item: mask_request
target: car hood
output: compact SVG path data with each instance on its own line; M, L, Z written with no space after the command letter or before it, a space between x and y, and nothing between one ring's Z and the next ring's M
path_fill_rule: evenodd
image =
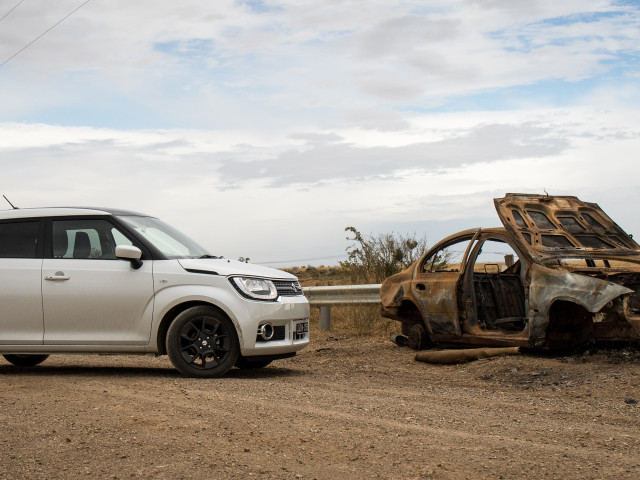
M178 259L178 261L183 268L188 271L199 273L217 274L223 276L230 276L232 275L257 277L275 279L296 280L295 276L283 271L267 267L221 258L204 258L202 259Z
M625 257L640 261L640 246L605 213L597 204L584 202L574 196L557 196L507 193L504 198L494 199L496 210L505 228L513 240L522 250L527 252L537 261L576 257L589 258L602 257L606 258Z

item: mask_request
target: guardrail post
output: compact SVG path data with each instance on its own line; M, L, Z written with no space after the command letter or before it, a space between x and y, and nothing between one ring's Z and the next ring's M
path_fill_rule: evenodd
M366 285L317 286L303 287L303 292L309 303L310 307L315 308L319 308L319 329L327 331L331 329L330 308L333 305L345 305L376 304L380 304L380 284L368 284Z
M507 268L513 265L514 263L514 255L512 254L505 254L504 256L505 264Z
M327 330L327 331L331 329L330 310L330 306L320 306L319 311L319 329L322 330Z

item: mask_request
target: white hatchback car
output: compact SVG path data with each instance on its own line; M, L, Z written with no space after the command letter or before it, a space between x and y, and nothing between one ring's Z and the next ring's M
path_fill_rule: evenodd
M0 210L0 353L15 366L35 366L54 353L136 353L167 354L176 369L187 376L216 377L223 375L234 366L245 368L263 367L275 359L290 357L309 343L309 305L295 276L278 270L229 260L211 255L195 242L156 218L134 212L111 209L76 208Z

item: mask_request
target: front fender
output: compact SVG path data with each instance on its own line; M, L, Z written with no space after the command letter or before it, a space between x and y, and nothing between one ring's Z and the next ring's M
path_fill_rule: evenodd
M178 285L166 287L156 292L152 325L151 340L149 347L151 352L156 352L160 349L157 343L158 333L162 321L170 310L179 305L190 302L198 302L210 304L222 310L230 319L234 325L241 346L244 342L239 319L250 317L250 313L248 306L239 295L227 288L209 285Z
M554 269L533 264L530 270L531 274L529 290L530 294L529 301L530 307L533 311L543 313L547 316L549 309L554 302L560 300L568 301L579 304L592 313L596 313L611 301L626 294L633 293L633 290L618 284L584 275Z

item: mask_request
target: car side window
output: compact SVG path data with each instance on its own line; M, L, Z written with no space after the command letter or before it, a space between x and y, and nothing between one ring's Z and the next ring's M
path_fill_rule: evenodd
M130 246L134 244L122 233L114 227L114 228L111 229L111 234L115 240L115 244L116 246L121 245L126 245Z
M115 245L132 245L124 234L115 228L113 224L105 220L95 219L80 219L78 220L54 220L52 232L53 240L53 258L80 259L115 259Z
M26 222L8 222L0 223L0 258L36 258L39 228L39 222L35 221L30 221Z
M516 252L509 244L502 240L490 238L484 241L478 253L474 263L474 272L479 273L515 273L519 266L519 258Z
M460 265L469 244L470 238L465 240L451 244L432 253L423 263L421 271L426 273L429 272L456 272L460 271Z

